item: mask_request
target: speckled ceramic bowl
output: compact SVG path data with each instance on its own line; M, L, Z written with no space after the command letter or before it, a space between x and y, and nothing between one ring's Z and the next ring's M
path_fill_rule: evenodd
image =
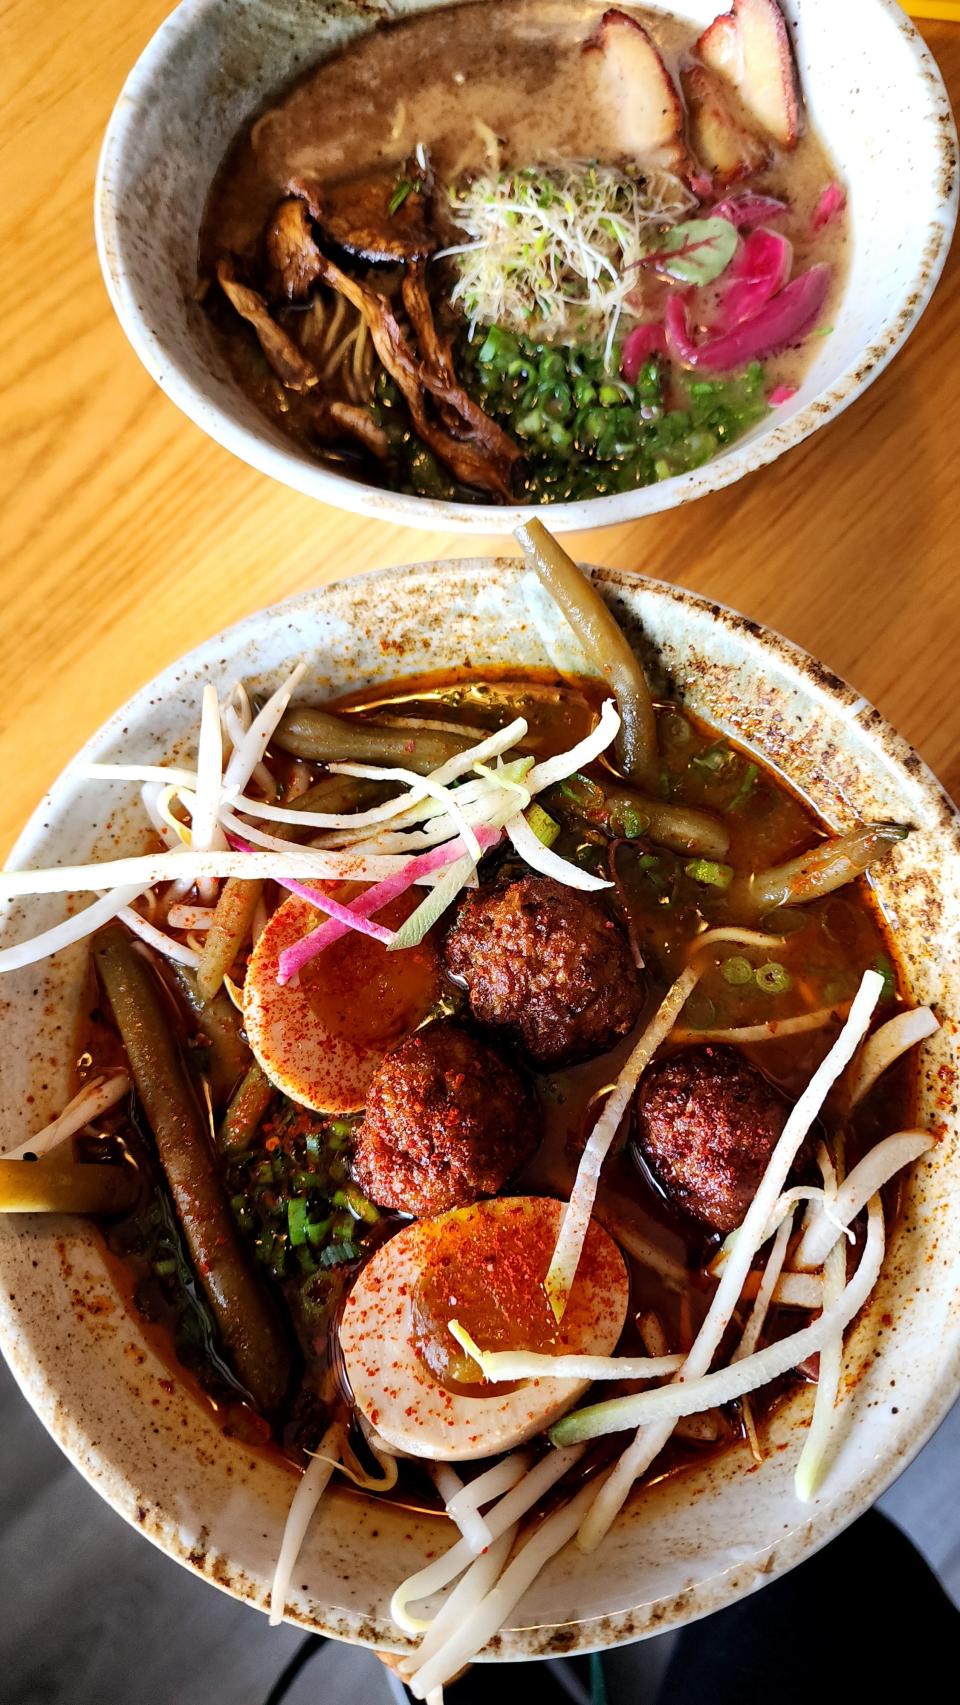
M828 1482L814 1505L796 1503L791 1478L811 1400L807 1392L776 1412L771 1450L759 1469L738 1449L636 1498L595 1557L568 1548L537 1581L486 1656L515 1658L599 1647L657 1632L715 1610L798 1562L872 1502L926 1440L960 1389L960 1219L950 1206L960 1188L960 1133L955 1094L960 1000L960 828L952 806L918 758L863 699L796 648L730 612L668 586L596 569L595 580L642 649L655 646L686 703L783 771L830 823L843 830L858 817L908 820L918 829L881 868L876 889L895 932L916 999L935 1003L944 1027L924 1051L920 1120L940 1132L941 1143L912 1173L878 1289L848 1348L841 1442ZM178 1386L114 1291L94 1230L80 1220L0 1219L0 1342L28 1399L69 1457L114 1508L185 1566L263 1608L293 1485L289 1472L219 1433L213 1417ZM422 564L334 585L278 605L211 640L142 690L88 745L84 759L160 761L194 738L201 681L244 678L258 687L271 686L301 655L309 665L307 692L318 697L441 666L527 664L583 671L587 666L560 614L516 560ZM294 1619L344 1638L402 1650L405 1641L387 1615L391 1590L449 1537L447 1524L338 1487L321 1508L293 1579ZM45 1123L64 1100L83 977L82 949L4 980L0 990L0 1135L8 1149ZM69 767L35 814L12 858L19 864L81 859L116 846L138 851L136 790L104 800ZM62 917L62 899L11 907L0 920L0 944Z
M96 192L97 237L104 277L121 324L144 365L173 401L215 440L253 466L308 495L343 508L416 526L490 534L538 511L438 501L384 491L314 462L259 413L234 382L195 298L197 236L209 185L232 137L277 88L383 19L435 8L438 0L184 0L147 47L125 85L105 137ZM780 0L793 28L807 105L850 185L855 238L852 274L832 335L821 343L798 395L704 468L645 489L548 508L551 527L559 531L623 522L678 505L722 487L772 461L838 415L878 376L912 331L940 277L956 218L956 132L941 77L916 30L893 0ZM703 27L723 8L719 0L679 0L669 9Z

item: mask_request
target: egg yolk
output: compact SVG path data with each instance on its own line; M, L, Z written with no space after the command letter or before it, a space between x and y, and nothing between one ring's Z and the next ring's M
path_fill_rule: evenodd
M591 1225L563 1320L557 1322L543 1286L556 1242L562 1205L545 1214L543 1201L515 1198L483 1202L445 1215L436 1223L412 1301L412 1342L419 1355L436 1380L450 1391L465 1391L474 1396L502 1395L515 1385L485 1383L479 1368L451 1336L447 1322L455 1318L484 1350L526 1350L547 1354L581 1352L592 1340L597 1296L616 1284L618 1256L597 1228Z

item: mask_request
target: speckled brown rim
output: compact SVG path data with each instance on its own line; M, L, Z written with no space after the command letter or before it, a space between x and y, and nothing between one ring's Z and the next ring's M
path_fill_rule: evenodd
M725 706L724 726L749 741L752 730L767 756L797 777L785 701L745 690L744 669L764 681L780 670L798 699L805 743L821 712L846 718L860 730L858 765L876 762L880 788L888 780L912 799L937 851L937 869L930 877L927 928L940 881L950 881L949 903L956 911L960 850L960 819L942 789L914 752L855 691L790 642L727 609L679 589L608 570L590 571L630 630L679 636L672 670L684 692L706 690ZM847 1494L791 1526L781 1540L718 1564L713 1573L691 1587L632 1602L613 1613L583 1614L564 1581L555 1617L541 1609L491 1642L486 1658L533 1658L559 1651L595 1649L646 1636L708 1614L790 1568L847 1525L879 1495L928 1438L960 1391L960 1299L953 1295L947 1329L942 1333L937 1377L910 1410L909 1426L883 1420L879 1445ZM108 1451L91 1434L85 1413L66 1404L55 1379L31 1363L21 1325L0 1282L0 1343L26 1396L67 1455L116 1510L170 1555L232 1594L262 1607L266 1587L213 1547L206 1529L189 1535L164 1504L152 1505L145 1487L118 1473ZM481 564L457 561L389 571L289 600L275 611L248 618L169 669L127 704L85 750L98 750L103 733L115 735L147 705L157 706L245 641L248 655L255 660L257 623L274 614L302 641L307 616L327 594L363 622L403 604L412 594L437 609L436 580L444 578L450 598L464 585L475 600L502 582L509 588L520 577L513 559ZM407 1644L381 1616L344 1612L310 1598L291 1608L290 1619L345 1639L399 1650ZM72 764L21 836L10 863L28 859L75 768ZM809 776L836 798L835 816L842 822L845 794L854 792L860 778L844 770L844 751L834 751L830 777L812 769ZM853 1388L872 1360L879 1361L872 1317L858 1330L847 1356L857 1367ZM941 1167L960 1166L956 1104L943 1122L948 1143L937 1159ZM960 979L955 956L943 969L941 1011L957 1011ZM788 1409L779 1426L788 1442L805 1417ZM516 640L515 656L531 655L533 629ZM675 1505L682 1517L691 1486L685 1479ZM914 1282L909 1252L895 1257ZM749 1476L739 1475L742 1499L749 1497ZM330 680L320 679L327 692L338 676L336 658ZM439 610L433 620L442 634L447 618ZM701 1522L709 1508L698 1501L696 1515ZM641 1517L649 1520L658 1489ZM391 673L402 672L387 649ZM950 1206L943 1191L934 1206Z
M298 491L353 512L420 528L487 534L508 530L537 513L559 532L617 524L671 509L727 486L769 464L841 414L883 372L906 341L931 300L945 264L957 216L957 132L942 76L918 31L894 0L872 1L900 29L912 70L928 91L927 119L937 132L936 183L917 273L882 327L830 385L792 414L791 405L701 469L625 493L550 506L467 504L411 496L352 481L283 447L235 419L194 381L176 349L158 333L142 305L130 274L131 243L124 215L123 163L142 105L150 103L155 77L183 31L219 0L183 0L146 47L127 80L107 128L99 162L95 195L95 226L101 266L110 299L128 339L151 376L190 419L241 460ZM389 7L364 8L376 17L389 16ZM789 9L803 0L784 0Z

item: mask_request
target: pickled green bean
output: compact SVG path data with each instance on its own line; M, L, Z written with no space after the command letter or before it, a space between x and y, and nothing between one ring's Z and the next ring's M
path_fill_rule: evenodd
M784 906L800 904L823 897L852 881L883 858L912 831L907 825L876 823L867 824L847 835L829 839L793 860L740 879L730 897L760 913Z
M447 732L430 732L387 726L363 719L340 716L309 706L298 706L287 711L273 736L276 745L300 758L319 763L350 762L403 767L420 774L427 774L476 742L471 734L460 736Z
M114 925L100 934L94 949L95 961L115 1019L196 1274L214 1314L230 1363L258 1409L267 1414L277 1409L287 1390L291 1369L290 1350L281 1320L250 1266L218 1175L206 1125L174 1035L154 972L123 929Z
M137 1170L131 1164L79 1163L54 1156L34 1161L0 1159L0 1213L62 1212L109 1215L127 1212L133 1205L139 1190Z
M254 915L263 890L263 881L232 878L225 882L217 902L210 928L206 933L196 975L196 982L200 997L205 1004L211 1002L221 988L225 977L250 934Z
M241 1017L226 992L222 990L206 1003L201 997L194 974L188 968L171 963L170 971L200 1031L209 1045L210 1054L208 1072L211 1094L214 1104L220 1106L226 1103L249 1066L250 1054L241 1033Z
M222 1155L233 1156L246 1150L254 1139L276 1093L274 1086L257 1061L253 1061L231 1100L218 1132L218 1149Z
M729 832L721 820L707 811L677 803L669 803L654 799L628 789L615 788L606 793L606 806L612 828L620 830L633 812L637 821L645 819L648 827L641 832L654 842L678 853L714 859L723 859L729 848Z
M653 704L642 665L603 599L568 554L537 519L514 531L526 556L584 646L585 650L615 695L622 722L616 745L619 764L629 779L650 787L655 784L657 769L657 729Z
M380 802L391 790L384 784L349 776L332 775L323 777L303 793L290 801L291 808L308 813L337 813L363 809ZM276 838L294 841L310 833L308 825L270 823L270 831Z

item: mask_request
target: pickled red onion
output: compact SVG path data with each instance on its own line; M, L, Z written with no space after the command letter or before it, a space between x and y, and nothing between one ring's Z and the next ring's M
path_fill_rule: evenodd
M789 282L793 264L793 246L786 237L761 227L753 231L740 247L733 261L728 275L729 282L722 295L718 317L712 329L714 335L726 335L743 323L754 319L766 305Z
M726 198L709 210L711 215L726 218L739 229L755 226L783 215L789 210L787 203L777 198L748 192L743 194Z
M831 265L820 264L800 275L770 300L758 314L724 335L709 338L697 345L691 336L686 303L675 295L668 302L665 320L669 347L676 358L689 366L715 372L729 372L754 360L762 360L802 340L813 328L826 300L833 274Z
M621 375L631 384L635 383L642 367L652 355L666 355L667 351L664 328L662 322L648 322L634 327L627 336L623 344L621 360Z
M843 187L834 182L825 189L817 205L812 218L811 227L814 233L819 232L845 209L847 204L847 196Z

